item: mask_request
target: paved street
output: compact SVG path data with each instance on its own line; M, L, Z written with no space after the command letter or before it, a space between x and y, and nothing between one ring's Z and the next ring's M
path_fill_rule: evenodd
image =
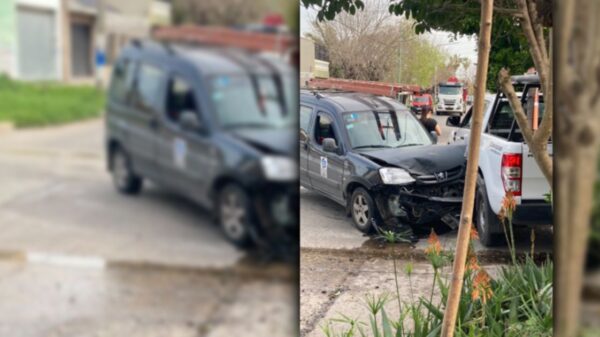
M228 243L215 225L208 220L208 213L187 200L150 184L139 197L124 197L114 190L103 160L103 120L94 120L65 126L0 134L0 270L0 295L3 299L0 309L0 336L232 336L241 325L246 336L287 336L295 327L292 316L295 312L295 284L292 269L282 265L257 262Z

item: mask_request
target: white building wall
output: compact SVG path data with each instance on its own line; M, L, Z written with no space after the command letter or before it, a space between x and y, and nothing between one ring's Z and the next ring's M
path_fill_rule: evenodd
M0 74L6 74L12 77L15 77L16 61L16 16L14 0L2 0L0 3Z

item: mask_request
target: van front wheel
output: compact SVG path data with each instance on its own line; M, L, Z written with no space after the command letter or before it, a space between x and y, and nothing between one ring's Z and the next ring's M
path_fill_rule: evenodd
M113 184L118 191L124 194L132 195L139 194L143 185L143 179L132 171L130 157L120 148L118 147L112 151L111 158L112 167L111 168Z
M252 242L250 234L250 229L252 222L252 211L249 197L244 189L238 185L233 183L227 185L220 190L218 198L218 221L225 237L234 244L239 247L246 247L250 246Z

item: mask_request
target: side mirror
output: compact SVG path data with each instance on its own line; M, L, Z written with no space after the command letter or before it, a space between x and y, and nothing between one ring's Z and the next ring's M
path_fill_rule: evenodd
M449 116L446 121L446 125L449 126L458 127L460 124L460 120L461 122L460 116L456 116L456 115L454 116Z
M435 145L438 141L438 137L436 132L435 131L431 131L430 133L430 137Z
M199 131L201 128L201 124L198 116L196 112L191 110L189 111L183 111L180 116L179 119L179 124L183 130L188 131Z
M323 149L326 153L327 152L337 153L338 149L335 139L331 138L325 138L322 143Z

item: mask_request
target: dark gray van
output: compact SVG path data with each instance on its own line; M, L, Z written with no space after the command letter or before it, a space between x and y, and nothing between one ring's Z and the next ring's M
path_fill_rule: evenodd
M347 213L351 217L356 228L368 234L379 227L392 228L433 224L440 221L452 227L457 227L461 207L466 161L464 144L450 145L434 145L437 139L428 133L419 121L405 106L389 98L357 93L302 91L300 97L300 182L303 187L316 191L346 207Z
M124 194L138 194L145 179L189 197L207 209L212 210L226 237L235 244L243 246L275 240L297 245L298 227L298 185L296 141L297 77L293 69L278 58L222 48L176 46L143 41L136 41L124 49L115 65L109 92L106 113L106 148L109 168L117 189Z

